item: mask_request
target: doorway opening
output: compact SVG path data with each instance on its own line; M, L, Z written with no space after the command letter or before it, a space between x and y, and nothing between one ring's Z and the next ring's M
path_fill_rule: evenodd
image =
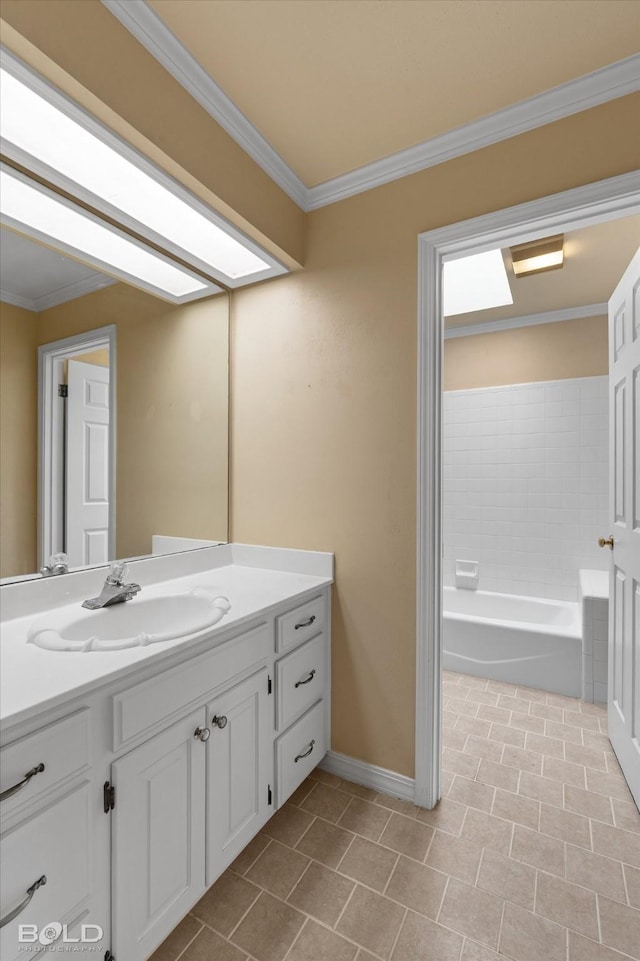
M38 565L43 567L53 555L64 553L71 568L106 563L115 553L116 326L111 325L43 345L38 350Z
M434 807L441 794L442 696L441 692L442 650L443 527L442 522L443 483L443 354L444 346L443 295L443 267L445 263L489 251L506 248L614 219L631 216L640 212L640 189L636 175L625 175L423 234L419 237L418 384L418 465L416 731L415 802L424 807ZM474 577L476 572L469 568L460 572L462 577Z

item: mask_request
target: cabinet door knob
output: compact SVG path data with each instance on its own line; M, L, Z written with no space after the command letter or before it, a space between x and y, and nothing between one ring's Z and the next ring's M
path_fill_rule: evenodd
M194 738L198 739L203 742L209 741L210 733L210 729L206 728L197 727L194 733Z
M219 716L217 715L212 718L212 724L216 725L219 729L223 729L227 726L228 718L223 715Z
M597 540L600 548L609 547L613 552L614 546L614 538L612 534L607 538L601 537Z

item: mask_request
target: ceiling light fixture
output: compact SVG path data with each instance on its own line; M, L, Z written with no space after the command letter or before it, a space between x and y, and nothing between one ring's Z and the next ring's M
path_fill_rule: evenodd
M501 251L497 249L445 262L443 273L443 288L444 316L450 316L512 304L513 299Z
M5 156L143 237L230 287L235 287L287 272L285 267L170 177L6 51L2 49L0 73L0 124L1 150Z
M561 234L517 245L510 248L514 272L517 278L556 269L562 268L564 260L564 235Z
M140 242L17 171L0 163L0 221L3 225L44 244L65 252L75 259L145 290L173 303L182 303L221 292L221 288L174 262L164 255L145 246Z

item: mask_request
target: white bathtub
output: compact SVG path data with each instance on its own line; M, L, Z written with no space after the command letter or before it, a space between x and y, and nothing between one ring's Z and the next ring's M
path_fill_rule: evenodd
M443 665L446 669L578 697L582 691L582 628L579 604L575 603L445 587L443 593Z

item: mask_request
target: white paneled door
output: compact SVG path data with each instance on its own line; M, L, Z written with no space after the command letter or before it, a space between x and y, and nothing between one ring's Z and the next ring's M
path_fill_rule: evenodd
M65 486L66 494L66 552L71 566L107 563L109 548L109 368L71 360L68 362L67 397Z
M608 714L610 739L636 802L640 806L640 250L638 250L609 301L610 501L611 534L613 539L610 570L609 673Z

